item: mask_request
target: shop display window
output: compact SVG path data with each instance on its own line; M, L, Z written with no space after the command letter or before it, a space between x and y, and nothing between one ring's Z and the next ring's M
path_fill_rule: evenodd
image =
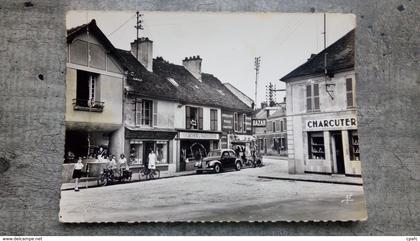
M156 143L156 150L157 160L157 164L167 164L168 162L167 153L168 155L168 146L166 141L159 141L157 142Z
M309 159L325 159L325 152L324 139L323 132L308 132L308 143L309 155Z
M357 130L352 130L354 131L349 131L349 142L350 156L350 160L353 161L360 161L359 141Z

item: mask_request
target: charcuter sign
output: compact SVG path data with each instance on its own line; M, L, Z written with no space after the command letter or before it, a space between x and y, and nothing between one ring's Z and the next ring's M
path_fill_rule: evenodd
M252 127L266 127L266 119L252 119Z
M315 129L336 128L350 128L357 127L357 119L354 117L349 117L345 118L333 118L329 119L311 120L306 120L306 126L305 124L306 129Z

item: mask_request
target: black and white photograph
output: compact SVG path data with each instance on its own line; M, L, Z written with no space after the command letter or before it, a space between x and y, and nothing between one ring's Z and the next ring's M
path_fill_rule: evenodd
M66 13L65 124L65 138L59 219L63 223L108 222L242 221L362 221L368 218L363 188L362 171L363 154L359 150L357 84L355 69L355 15L338 13L155 12L154 11L70 11Z

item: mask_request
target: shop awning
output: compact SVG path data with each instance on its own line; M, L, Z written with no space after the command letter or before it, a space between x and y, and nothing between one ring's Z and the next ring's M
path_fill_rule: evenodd
M154 139L173 140L177 133L177 131L156 130L131 130L127 128L126 129L125 134L125 138L128 139Z

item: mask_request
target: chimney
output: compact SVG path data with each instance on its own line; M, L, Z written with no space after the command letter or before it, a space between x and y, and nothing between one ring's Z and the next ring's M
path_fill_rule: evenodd
M317 55L315 54L313 52L307 60L308 61L312 59Z
M153 70L153 41L152 41L148 38L142 38L144 37L134 40L131 44L130 42L131 48L131 52L148 71L152 72ZM137 45L138 47L138 57L137 54Z
M183 65L194 77L200 81L202 80L201 77L201 66L202 60L199 55L197 56L187 57L182 61Z

